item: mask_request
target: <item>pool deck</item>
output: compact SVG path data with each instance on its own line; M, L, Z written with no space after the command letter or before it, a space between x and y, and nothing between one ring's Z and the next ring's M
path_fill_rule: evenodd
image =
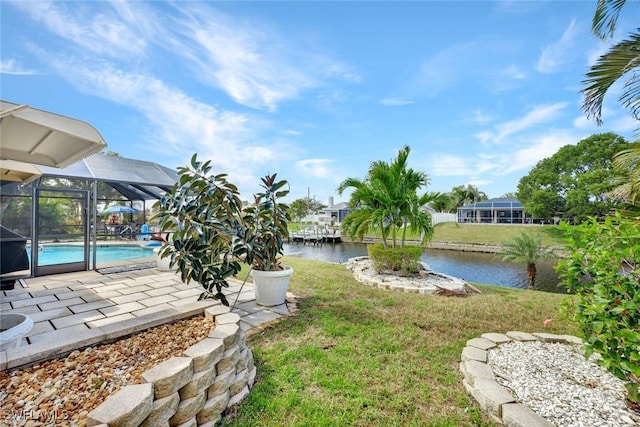
M74 350L116 339L145 329L203 313L205 308L222 304L216 300L196 301L202 290L198 283L184 284L173 271L162 271L157 268L143 269L105 274L95 271L87 271L25 279L25 287L17 284L14 290L0 291L0 312L5 313L20 313L28 315L34 321L34 326L23 341L23 346L0 352L0 371L26 366L37 362L62 356ZM273 307L264 307L256 304L253 284L249 280L243 287L240 281L230 281L230 287L224 291L234 312L241 316L240 327L251 334L267 323L289 315L295 304L294 297L288 294L286 304Z

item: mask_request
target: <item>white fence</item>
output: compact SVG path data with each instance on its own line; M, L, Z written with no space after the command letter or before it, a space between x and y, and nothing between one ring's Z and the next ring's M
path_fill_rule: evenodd
M457 220L457 214L453 213L447 213L438 212L434 213L431 213L432 219L432 225L435 225L441 223L452 222L456 222Z

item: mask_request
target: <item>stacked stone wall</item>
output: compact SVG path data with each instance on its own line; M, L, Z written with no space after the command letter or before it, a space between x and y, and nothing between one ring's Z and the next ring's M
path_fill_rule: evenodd
M247 346L244 333L239 326L240 318L237 314L229 312L229 307L214 306L205 310L205 316L213 320L216 326L208 337L184 351L182 357L173 357L144 372L141 377L145 383L127 386L111 396L88 415L87 426L169 426L173 427L212 426L221 419L223 413L226 409L239 403L247 396L254 382L256 373L252 352Z

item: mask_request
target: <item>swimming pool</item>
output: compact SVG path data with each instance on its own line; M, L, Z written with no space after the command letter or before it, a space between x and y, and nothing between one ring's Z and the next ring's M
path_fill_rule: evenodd
M142 247L135 245L97 245L97 263L102 263L131 260L152 257L154 247ZM82 262L84 257L84 249L82 246L62 245L42 245L38 257L38 265L52 265L76 262ZM26 247L29 258L31 258L31 252L30 247ZM90 261L94 255L90 252Z

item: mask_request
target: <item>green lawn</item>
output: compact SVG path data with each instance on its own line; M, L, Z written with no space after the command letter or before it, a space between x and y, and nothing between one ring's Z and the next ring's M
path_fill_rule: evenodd
M225 420L225 425L242 426L372 426L442 426L493 425L463 388L459 368L460 355L466 341L483 333L516 330L529 332L542 331L544 319L558 318L558 308L563 295L480 285L483 294L464 298L429 296L374 289L358 283L344 266L297 258L286 258L285 263L295 267L290 290L299 297L299 312L249 339L258 370L256 384L233 418ZM575 335L576 329L566 321L556 320L546 332Z
M558 226L550 225L514 225L492 224L472 224L442 223L434 226L434 234L431 241L436 242L452 242L490 244L500 244L513 238L522 232L527 232L540 237L543 245L549 247L563 248L565 244L562 232ZM412 233L407 229L406 240L415 240L419 238L419 234ZM380 238L380 233L373 230L368 235L369 238ZM305 227L296 223L296 226L290 230L295 230ZM402 237L399 232L398 238Z
M544 246L549 246L560 247L564 246L564 241L561 230L557 226L549 225L504 225L443 223L435 226L435 232L432 241L451 242L478 243L487 243L500 244L511 239L524 231L540 237Z

